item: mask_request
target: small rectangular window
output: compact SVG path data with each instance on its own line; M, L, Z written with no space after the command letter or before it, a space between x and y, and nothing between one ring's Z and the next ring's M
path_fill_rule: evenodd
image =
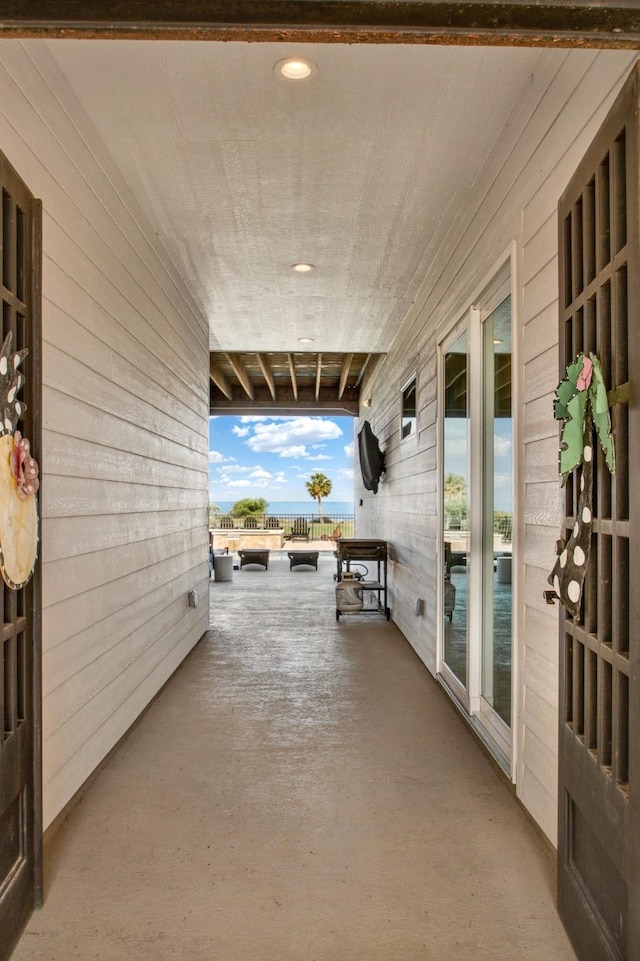
M414 375L409 382L402 388L402 407L401 434L402 440L416 433L416 378Z

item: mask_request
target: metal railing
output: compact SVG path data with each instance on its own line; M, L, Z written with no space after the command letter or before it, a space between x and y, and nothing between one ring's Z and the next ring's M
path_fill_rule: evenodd
M273 513L250 515L242 517L224 513L215 513L210 516L210 528L214 530L263 531L282 530L285 538L299 537L314 540L334 540L338 537L354 537L355 515L333 513L320 517L317 513L299 514L291 514Z
M494 534L501 536L503 543L511 543L513 522L512 515L505 512L499 512L494 512L493 530ZM469 518L465 511L464 514L446 518L445 525L445 535L460 533L469 533Z

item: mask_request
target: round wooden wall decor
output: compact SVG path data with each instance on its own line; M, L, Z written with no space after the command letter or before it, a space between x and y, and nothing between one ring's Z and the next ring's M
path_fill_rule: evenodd
M18 399L18 394L24 383L24 377L18 369L27 352L26 348L12 353L12 334L8 333L0 353L0 406L2 410L2 424L0 430L0 572L5 583L14 590L22 588L31 577L37 559L38 537L38 510L36 493L39 487L39 467L30 452L30 443L17 429L18 422L26 410L26 405Z

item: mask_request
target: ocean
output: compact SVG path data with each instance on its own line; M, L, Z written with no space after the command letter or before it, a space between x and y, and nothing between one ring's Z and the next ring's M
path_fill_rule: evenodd
M267 500L268 504L268 514L317 514L317 502L311 498L307 500L302 502L291 501L279 502ZM322 513L328 516L332 514L342 515L355 513L354 501L344 502L333 501L322 499ZM222 512L228 512L236 501L221 501L216 503Z

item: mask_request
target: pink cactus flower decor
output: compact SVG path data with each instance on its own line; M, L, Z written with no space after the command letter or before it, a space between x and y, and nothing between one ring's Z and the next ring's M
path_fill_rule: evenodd
M576 386L578 391L583 391L588 389L591 382L593 371L593 362L586 354L583 358L582 370L578 376Z
M24 500L34 495L39 490L39 468L37 462L30 456L30 441L22 436L19 431L15 431L13 450L11 454L11 472L17 484L17 492L19 497Z

